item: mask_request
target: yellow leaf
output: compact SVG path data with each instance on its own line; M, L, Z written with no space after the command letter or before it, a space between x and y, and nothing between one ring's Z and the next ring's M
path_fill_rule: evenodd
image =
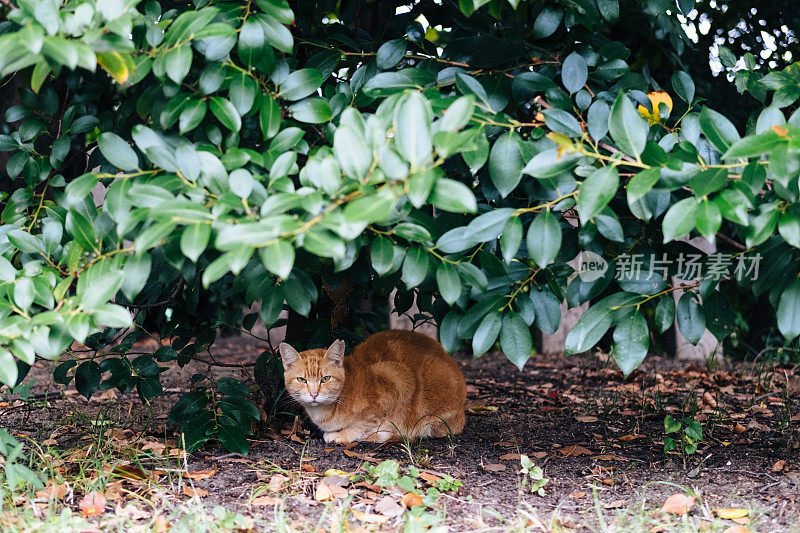
M113 50L112 52L102 52L97 54L97 62L117 83L121 85L127 82L133 69L133 64L132 60L128 54L122 54Z
M647 119L650 124L656 124L661 122L661 119L659 109L659 104L664 104L668 110L668 114L673 110L673 103L669 94L663 91L654 91L647 95L649 100L650 100L653 111L651 112L643 106L639 105L638 110L643 117Z
M329 469L325 471L324 476L328 477L331 476L336 476L341 477L347 479L351 479L356 476L346 472L342 470L336 469Z
M720 518L725 519L734 519L741 518L745 517L749 515L749 510L745 509L735 508L724 508L720 509L714 509L711 511Z

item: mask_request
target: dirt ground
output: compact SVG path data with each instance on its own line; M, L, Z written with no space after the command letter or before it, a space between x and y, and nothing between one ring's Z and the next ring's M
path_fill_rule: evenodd
M713 363L713 368L692 366L653 356L627 381L605 355L535 356L520 373L498 352L475 359L458 356L468 384L468 417L465 431L453 439L427 439L419 443L359 444L349 449L325 444L312 427L290 419L259 431L246 458L210 444L185 457L175 447L175 428L166 425L169 408L189 385L192 373L208 370L194 363L181 370L174 368L162 375L166 393L147 407L134 394L101 393L88 402L71 387L65 389L51 382L52 364L38 363L32 374L37 379L27 402L6 394L0 404L0 425L33 443L27 450L50 461L51 486L70 485L68 496L41 494L32 500L19 497L0 516L0 525L24 531L24 522L62 508L81 509L81 488L104 487L107 504L96 512L82 513L89 528L105 529L105 516L135 506L130 520L147 531L169 526L169 508L193 502L195 513L219 514L219 505L243 521L226 530L354 530L359 529L481 531L800 531L800 369L766 363ZM405 512L414 503L400 486L378 487L365 471L365 465L376 465L393 458L423 491L449 475L461 484ZM678 420L687 415L702 424L703 438L693 455L664 451L666 414ZM253 361L264 346L250 338L238 337L218 341L213 348L215 359L230 364ZM531 494L526 474L520 472L522 454L530 458L549 480L541 494ZM660 510L669 496L677 494L690 497L688 515ZM232 375L252 383L251 368L212 368L213 376ZM94 457L96 472L75 465Z

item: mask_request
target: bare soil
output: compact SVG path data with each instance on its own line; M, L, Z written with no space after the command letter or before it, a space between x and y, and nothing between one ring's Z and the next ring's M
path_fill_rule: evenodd
M208 445L177 464L190 472L212 470L211 477L192 481L193 486L209 493L201 500L259 520L256 529L269 528L278 515L296 530L333 529L329 516L332 505L342 507L343 501L319 502L316 487L328 469L363 474L364 465L392 459L438 476L449 474L464 486L439 498L433 511L451 531L530 529L593 531L600 530L724 530L739 524L718 518L715 508L739 508L748 510L747 525L752 531L800 531L800 372L798 368L766 364L718 362L710 369L653 356L627 381L604 354L573 356L536 356L521 373L498 352L475 359L458 356L468 383L468 421L463 433L451 439L428 439L418 443L359 444L350 448L328 445L308 422L288 418L257 431L248 457L230 454L217 445ZM133 394L104 393L88 401L73 390L54 385L50 376L53 364L37 363L32 375L36 378L31 401L22 402L6 395L0 411L0 426L61 451L67 459L61 471L65 479L70 473L69 457L105 435L131 443L154 442L175 443L175 428L166 425L169 408L188 387L191 374L210 370L198 363L168 370L163 377L166 393L147 407ZM702 423L703 439L694 455L664 451L664 417L669 414L675 418L690 416ZM250 338L238 337L217 341L212 352L217 361L230 364L252 363L264 346ZM519 472L521 454L527 454L549 478L543 496L528 493ZM367 488L345 483L348 508L374 516L376 496ZM678 493L698 496L688 518L659 512L667 496ZM232 375L253 384L251 368L211 368L213 376ZM290 479L277 493L265 489L276 472ZM402 529L404 518L399 516L368 528ZM252 506L251 498L262 494L276 498L273 505ZM350 514L350 530L362 523ZM388 493L399 498L403 490Z

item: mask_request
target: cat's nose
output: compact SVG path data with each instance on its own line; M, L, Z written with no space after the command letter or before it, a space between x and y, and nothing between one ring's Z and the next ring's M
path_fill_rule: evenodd
M310 389L309 394L311 395L312 399L316 399L319 393L317 392L319 391L311 391Z

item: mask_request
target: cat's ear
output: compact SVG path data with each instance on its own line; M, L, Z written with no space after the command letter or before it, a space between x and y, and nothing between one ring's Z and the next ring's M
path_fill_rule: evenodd
M327 350L325 354L326 358L338 366L342 365L345 349L345 344L343 340L336 340Z
M299 353L291 346L286 343L281 343L279 346L279 352L280 352L284 368L286 369L298 361L300 357Z

